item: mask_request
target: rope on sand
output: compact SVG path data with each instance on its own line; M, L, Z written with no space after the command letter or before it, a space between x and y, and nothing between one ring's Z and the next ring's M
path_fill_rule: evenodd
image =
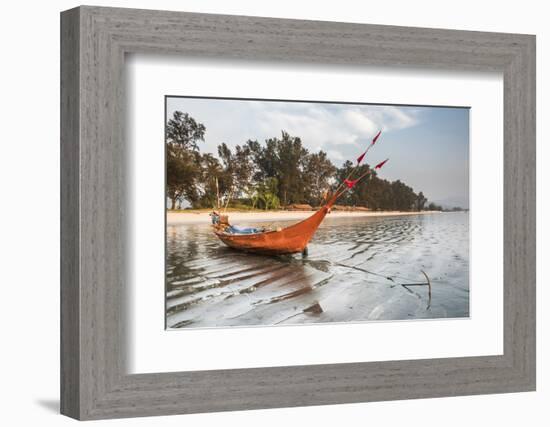
M332 264L343 267L352 269L383 278L393 283L392 287L399 285L406 289L408 292L415 293L408 287L415 286L428 286L428 304L427 308L429 309L431 302L432 292L431 281L428 275L424 270L420 270L426 279L426 283L419 283L414 281L416 280L397 275L390 276L374 272L364 269L360 267L347 265L342 263L334 262ZM412 283L399 283L394 280L395 279L406 281Z

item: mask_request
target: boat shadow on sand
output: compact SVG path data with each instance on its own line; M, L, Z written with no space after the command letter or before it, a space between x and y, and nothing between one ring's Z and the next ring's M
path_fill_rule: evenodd
M318 314L311 307L316 305L315 290L328 282L332 277L326 262L304 260L300 255L289 255L269 256L244 253L230 248L220 247L207 258L184 263L186 267L178 272L179 279L170 282L166 300L167 318L167 327L174 328L190 325L201 327L228 325L254 325L277 324L302 313L306 316ZM276 304L276 309L270 308Z
M368 271L356 266L351 266L322 259L291 255L270 256L245 253L229 248L219 247L207 257L186 263L177 280L171 281L166 300L167 328L196 327L269 325L360 320L368 320L379 305L378 300L385 294L401 294L399 289L392 289L397 283L389 283L383 275L371 278ZM363 316L358 315L356 301L362 301ZM419 293L408 288L408 292L420 300L424 298ZM371 298L365 298L366 291L371 294Z

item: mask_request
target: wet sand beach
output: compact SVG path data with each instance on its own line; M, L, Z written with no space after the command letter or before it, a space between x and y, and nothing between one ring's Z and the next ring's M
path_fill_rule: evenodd
M304 258L300 254L274 257L248 254L227 248L212 234L208 214L169 213L167 221L167 276L166 293L167 327L171 329L201 327L256 326L334 322L469 317L469 215L465 213L411 214L378 214L367 212L332 212L323 222L309 245L309 255ZM271 211L268 219L255 213L230 213L230 222L240 224L254 222L269 225L287 226L312 213L308 212L280 212L276 218ZM404 287L400 284L425 281L421 270L427 271L432 283L432 298L429 302L427 286Z

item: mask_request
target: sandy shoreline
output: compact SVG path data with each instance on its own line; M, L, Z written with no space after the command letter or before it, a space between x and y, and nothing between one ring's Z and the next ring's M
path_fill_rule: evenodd
M229 216L231 224L240 224L256 222L283 221L298 220L306 218L313 214L313 211L268 211L266 212L229 212ZM436 214L441 213L438 211L409 212L393 211L374 212L354 211L332 211L327 218L345 218L368 217L393 216ZM210 223L209 212L167 212L167 225L204 224Z

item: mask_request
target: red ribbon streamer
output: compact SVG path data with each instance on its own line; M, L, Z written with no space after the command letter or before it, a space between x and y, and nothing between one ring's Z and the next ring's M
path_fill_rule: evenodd
M381 129L373 139L371 145L374 145L379 137L381 133Z
M358 179L354 180L350 180L346 179L345 178L344 183L349 189L352 189L359 180Z
M390 159L387 159L383 161L376 165L374 169L379 169Z

